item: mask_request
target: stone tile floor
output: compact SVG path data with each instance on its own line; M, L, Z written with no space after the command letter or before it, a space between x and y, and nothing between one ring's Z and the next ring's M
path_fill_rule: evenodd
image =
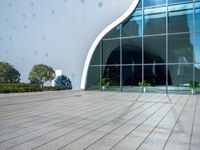
M38 150L108 150L132 150L136 149L141 150L161 150L165 149L174 150L200 150L200 97L197 95L177 95L155 94L124 93L106 92L82 91L62 91L60 92L30 93L22 94L0 95L0 150L27 150L31 149Z

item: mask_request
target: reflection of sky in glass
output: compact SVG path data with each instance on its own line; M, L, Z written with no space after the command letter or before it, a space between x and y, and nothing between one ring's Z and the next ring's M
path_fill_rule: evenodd
M196 62L200 62L200 33L196 33L195 36L195 38L193 42L194 48L195 52L194 50L195 54L195 59L194 57L195 61Z

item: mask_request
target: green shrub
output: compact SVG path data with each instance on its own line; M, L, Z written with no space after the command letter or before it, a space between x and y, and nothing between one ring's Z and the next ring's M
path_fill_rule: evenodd
M0 93L15 93L28 92L32 92L47 91L52 91L63 90L66 88L62 87L43 87L43 88L39 85L32 84L22 83L1 83L0 86Z
M20 80L20 74L18 70L17 69L16 70L14 66L6 62L0 62L0 83L18 83Z

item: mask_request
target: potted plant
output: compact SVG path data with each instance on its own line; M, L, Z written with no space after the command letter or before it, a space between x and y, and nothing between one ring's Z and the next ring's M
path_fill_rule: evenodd
M146 87L151 86L150 82L149 84L145 79L142 85L142 82L139 82L138 85L139 87L143 87L142 92L145 93L146 91Z
M97 84L98 85L100 85L103 91L108 87L106 86L109 86L110 85L109 78L102 78L100 83L99 81Z
M192 82L194 81L190 81L189 84L189 88L191 88L191 93L194 94L195 94L195 89L199 87L200 87L200 83L196 81Z

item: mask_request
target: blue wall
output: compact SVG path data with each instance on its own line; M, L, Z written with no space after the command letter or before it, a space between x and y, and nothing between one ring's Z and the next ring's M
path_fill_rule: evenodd
M53 66L56 69L62 69L64 74L66 74L72 81L74 89L79 89L83 67L89 49L94 39L103 29L126 11L133 0L0 0L0 61L6 61L11 63L20 71L22 82L28 82L27 77L29 72L34 64L43 63Z

